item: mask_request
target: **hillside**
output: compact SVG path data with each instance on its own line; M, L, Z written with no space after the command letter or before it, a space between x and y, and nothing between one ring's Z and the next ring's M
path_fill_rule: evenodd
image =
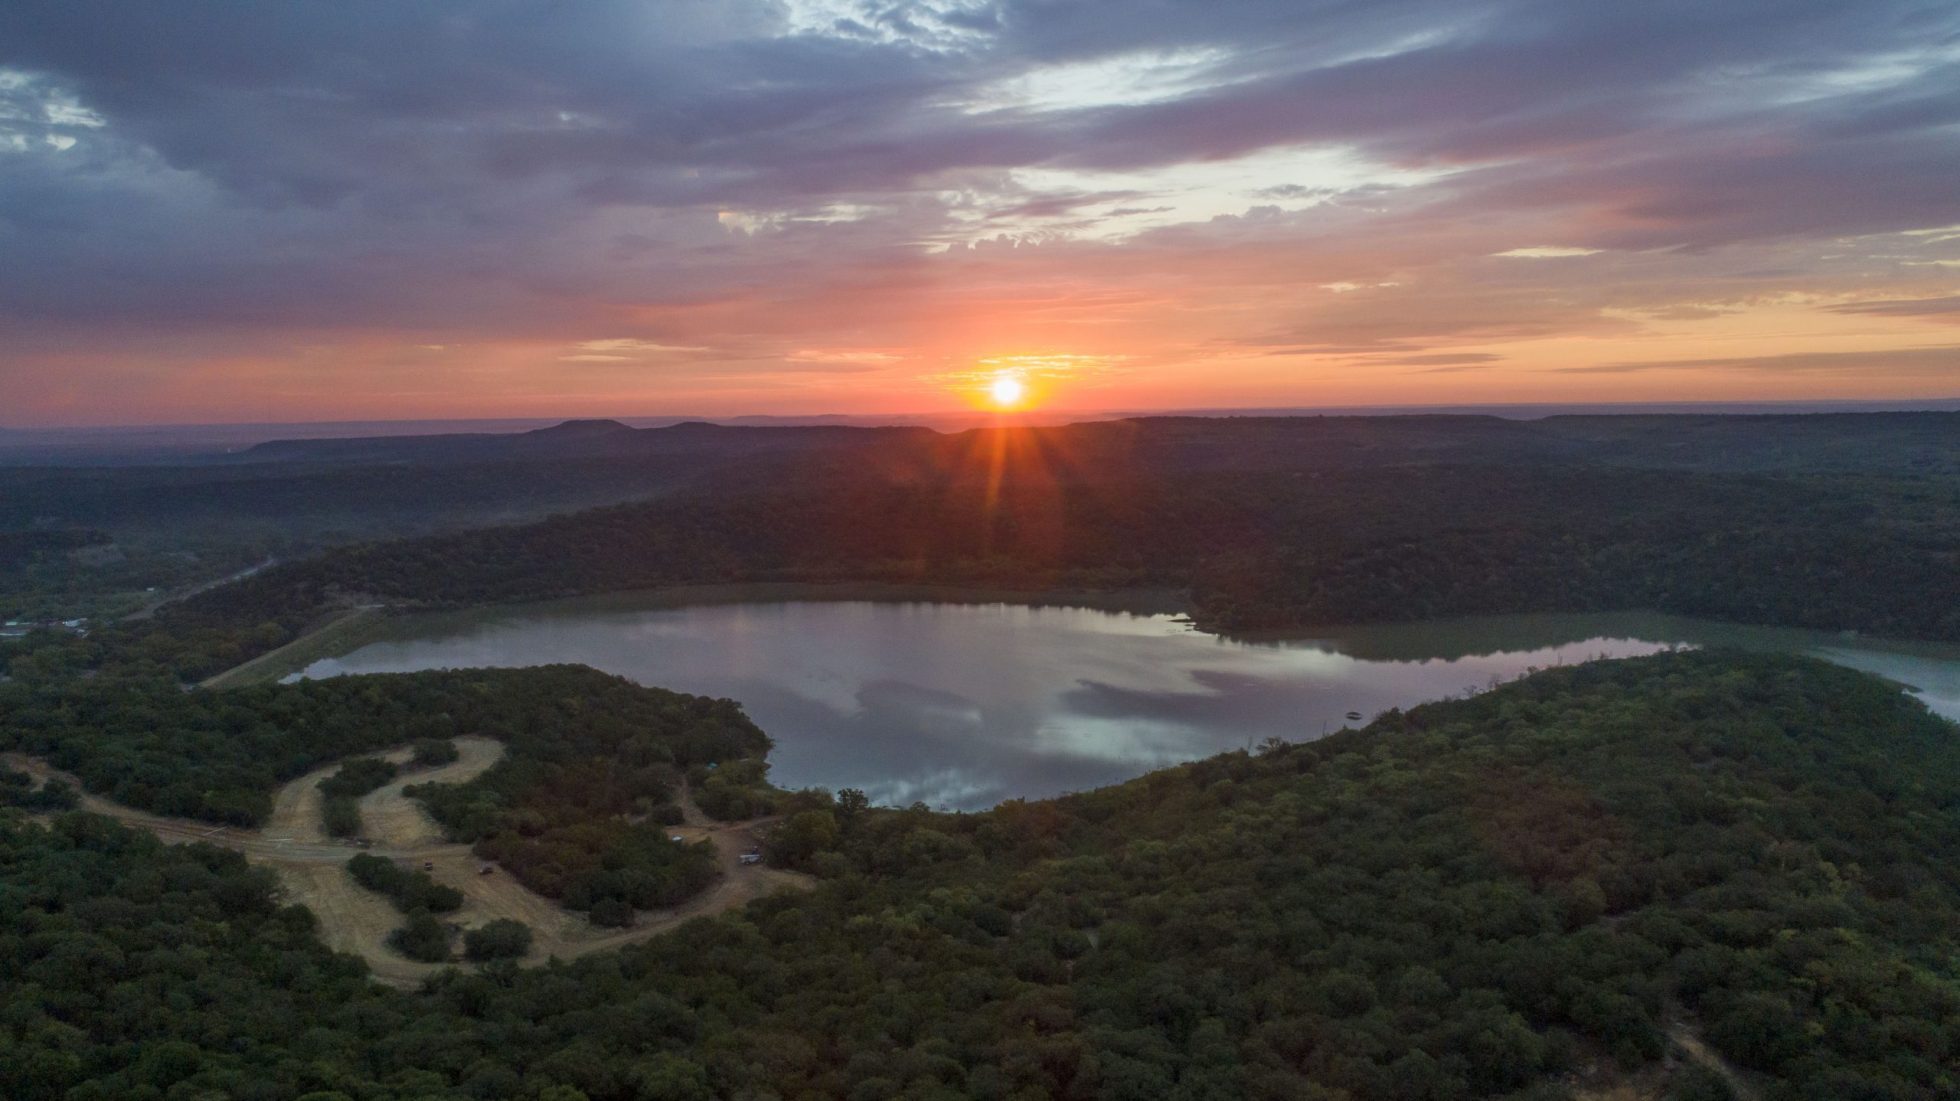
M439 980L417 995L365 986L358 964L323 953L303 912L279 909L264 879L216 849L166 848L90 817L0 825L0 981L7 998L0 1090L11 1097L183 1096L405 1098L981 1097L1534 1098L1626 1085L1642 1096L1724 1097L1727 1085L1679 1044L1706 1044L1768 1099L1960 1097L1960 766L1954 728L1876 679L1802 659L1688 653L1554 670L1470 700L1431 705L1322 742L1217 758L1076 797L962 816L837 806L804 814L776 841L777 859L815 869L830 882L811 895L770 900L619 953L560 967Z
M1301 483L1340 510L1312 523L1339 532L1358 518L1363 536L1409 482L1472 478L1469 520L1421 515L1425 534L1450 535L1434 522L1483 529L1499 517L1538 507L1533 495L1610 495L1679 483L1697 491L1726 486L1729 497L1779 499L1790 516L1828 503L1827 536L1836 540L1845 518L1863 527L1904 528L1909 546L1951 555L1960 414L1928 412L1738 416L1561 416L1529 421L1477 415L1156 417L1033 428L979 429L943 434L921 428L757 427L688 423L639 430L611 421L576 421L526 432L273 441L202 465L77 468L0 466L0 537L106 536L115 546L104 555L0 566L0 614L38 619L114 616L275 557L289 562L332 547L542 520L562 513L688 497L725 501L779 493L814 498L885 490L973 495L991 485L1017 486L1022 496L1060 489L1131 497L1141 506L1162 510L1165 492L1246 498L1243 489ZM1223 626L1268 626L1323 614L1316 608L1260 613L1221 610L1213 619ZM629 581L539 577L524 593L538 595ZM1301 599L1261 583L1260 604L1301 605ZM1287 532L1264 532L1252 549L1300 543ZM1177 583L1200 583L1186 552ZM863 563L837 563L842 575L867 576ZM407 599L445 601L451 597L429 589ZM1846 620L1839 626L1900 630ZM1052 523L1039 513L1014 523ZM1343 485L1362 497L1340 500Z
M881 471L811 470L767 488L738 487L550 518L536 523L352 548L280 567L173 607L161 616L190 648L169 658L189 675L208 675L251 656L346 602L439 607L701 583L879 581L1041 588L1173 587L1190 591L1196 619L1214 629L1239 630L1533 611L1657 610L1740 622L1931 639L1960 639L1956 606L1923 597L1960 585L1960 496L1949 482L1898 484L1629 470L1430 466L1291 474L1198 474L1142 480L1075 477L1038 455L1020 454L997 480L983 463L926 479L896 479Z

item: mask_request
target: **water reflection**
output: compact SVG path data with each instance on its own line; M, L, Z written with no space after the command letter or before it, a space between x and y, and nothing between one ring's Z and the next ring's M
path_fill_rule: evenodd
M1351 711L1369 718L1383 710L1483 689L1535 667L1713 643L1811 651L1915 685L1935 709L1960 718L1960 653L1948 648L1887 646L1793 632L1756 631L1653 616L1525 616L1366 628L1318 638L1235 640L1200 634L1175 617L1053 607L869 602L785 602L668 609L606 608L505 610L401 625L398 636L307 667L303 675L578 662L654 685L737 699L776 741L772 776L784 786L862 787L875 802L973 809L1010 797L1039 797L1116 782L1156 767L1277 738L1304 741L1340 728Z

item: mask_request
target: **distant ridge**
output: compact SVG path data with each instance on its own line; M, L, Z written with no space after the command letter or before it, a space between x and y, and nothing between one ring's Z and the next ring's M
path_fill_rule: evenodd
M523 435L533 438L596 435L619 433L630 433L636 430L619 421L610 419L573 419L551 426L531 430Z
M578 436L628 438L619 429L638 431L684 424L750 428L907 428L954 432L1002 423L1031 427L1155 417L1328 419L1348 417L1466 415L1530 421L1566 417L1613 417L1853 414L1901 412L1960 412L1960 397L1873 400L1481 404L1389 406L1229 407L1140 410L1036 410L1006 418L981 410L902 414L684 415L577 418L555 423L543 418L527 418L43 427L0 427L0 465L115 465L285 460L277 450L248 454L257 445L306 441L478 437L565 439ZM590 424L606 428L560 430ZM294 451L297 461L313 457Z
M800 450L872 443L911 436L934 436L930 429L827 426L764 428L720 425L700 420L640 429L612 419L578 419L515 433L467 433L272 440L230 454L225 460L234 463L464 463L699 454L705 456Z

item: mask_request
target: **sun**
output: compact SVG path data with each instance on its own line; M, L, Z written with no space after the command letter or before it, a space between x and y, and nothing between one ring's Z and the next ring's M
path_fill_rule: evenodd
M993 404L1002 409L1012 409L1019 406L1025 397L1026 391L1024 383L1017 377L1003 373L995 377L990 384L988 393Z

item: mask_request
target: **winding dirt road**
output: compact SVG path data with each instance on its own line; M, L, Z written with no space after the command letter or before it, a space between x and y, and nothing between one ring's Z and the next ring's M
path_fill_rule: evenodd
M483 864L465 845L445 842L440 828L403 789L421 783L463 783L491 767L504 754L501 743L481 737L458 737L459 760L435 768L411 771L359 800L364 834L374 845L365 851L416 867L465 894L463 907L443 919L467 930L503 917L521 921L534 931L533 947L524 964L571 958L648 939L693 918L720 913L779 890L808 888L815 882L808 875L739 862L741 854L757 842L754 832L770 820L720 825L705 818L684 789L678 798L687 822L670 831L690 841L709 840L714 846L722 874L710 888L675 907L642 913L633 928L601 929L499 871L480 875ZM306 905L318 918L320 937L330 948L363 956L377 980L409 988L448 965L417 963L394 953L384 942L404 919L383 896L356 885L343 866L359 848L324 835L318 784L339 769L339 762L309 772L279 789L265 828L249 830L151 814L84 792L80 808L149 831L168 842L206 842L240 851L251 862L275 869L291 900ZM78 779L29 756L0 753L0 761L42 780L61 779L81 790ZM409 760L409 749L400 748L380 755L401 764Z

